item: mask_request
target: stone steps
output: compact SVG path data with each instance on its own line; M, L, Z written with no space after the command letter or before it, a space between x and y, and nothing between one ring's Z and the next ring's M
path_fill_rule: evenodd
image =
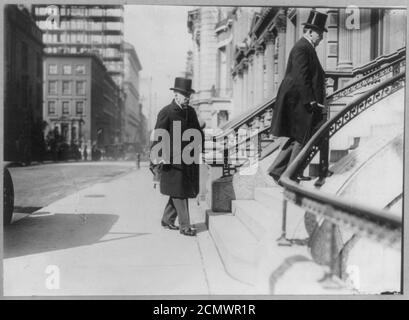
M255 188L255 199L264 206L270 209L270 211L274 216L273 220L274 226L271 230L275 230L279 228L281 232L282 224L283 196L281 187L277 186L278 187L266 188ZM305 211L298 206L290 202L287 202L287 212L291 212L291 214L287 214L286 220L286 228L288 237L291 238L304 239L308 237L308 234L305 229L304 224L304 219Z
M214 215L208 212L208 228L211 235L217 248L227 273L232 277L244 283L255 285L256 277L254 271L257 267L257 261L256 256L258 241L238 218L232 214Z
M254 237L259 241L264 240L267 236L272 234L275 235L275 238L278 238L280 233L280 224L273 223L282 218L278 215L274 215L274 213L263 205L258 202L254 200L232 200L232 212L247 228Z
M282 188L277 186L270 188L255 188L255 200L232 200L232 213L219 214L208 211L207 215L209 231L213 239L228 274L241 282L257 286L267 281L268 273L261 271L280 265L283 258L283 249L277 245L276 240L281 236L282 218ZM307 235L303 223L304 212L290 203L292 215L287 217L288 234L299 239L305 239ZM287 250L284 256L291 255L295 251ZM305 253L306 248L298 249Z

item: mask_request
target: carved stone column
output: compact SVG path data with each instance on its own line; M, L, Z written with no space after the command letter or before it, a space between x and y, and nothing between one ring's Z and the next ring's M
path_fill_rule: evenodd
M253 107L254 101L254 56L250 56L248 59L248 88L247 86L248 94L246 108L247 110Z
M243 60L243 71L242 91L241 89L242 93L241 111L240 113L247 109L248 103L248 63L247 58L244 62Z
M242 92L243 72L242 70L238 70L234 78L233 87L233 99L234 103L233 108L233 117L241 113L242 107Z
M264 47L259 45L256 49L255 60L256 62L255 67L256 65L255 74L255 105L258 105L262 103L264 98Z
M353 34L352 30L347 30L346 25L347 15L345 9L339 9L339 30L338 63L337 68L340 70L348 70L352 69L353 63L353 42L352 44L353 38Z
M274 93L274 63L275 41L275 37L273 33L268 33L265 38L265 41L266 47L264 55L265 55L266 71L266 84L267 88L266 93L267 98L269 98L273 97Z
M285 72L286 60L286 53L285 49L286 43L286 19L285 15L281 15L277 18L276 23L276 27L278 35L278 44L276 41L276 45L278 45L278 85L280 84L284 77Z

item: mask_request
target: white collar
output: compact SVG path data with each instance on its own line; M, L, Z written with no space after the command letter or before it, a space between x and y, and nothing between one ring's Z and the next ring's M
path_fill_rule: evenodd
M303 36L311 45L315 50L315 47L311 40L304 35Z
M175 100L177 99L174 99L175 103L183 110L184 108Z

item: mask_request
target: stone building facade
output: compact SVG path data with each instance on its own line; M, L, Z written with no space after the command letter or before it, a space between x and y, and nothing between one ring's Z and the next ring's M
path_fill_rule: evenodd
M16 161L29 163L33 160L41 160L43 153L42 126L42 109L43 91L42 87L43 67L43 51L42 32L36 25L27 8L23 6L9 5L4 7L4 35L5 39L4 46L4 155L5 161Z
M44 102L43 115L44 119L49 125L46 132L57 130L61 136L64 143L86 146L89 152L93 146L100 148L119 142L121 119L119 110L120 90L109 74L105 66L95 55L89 54L78 55L74 54L49 54L44 57Z
M192 34L193 46L193 86L197 92L192 98L191 103L196 109L200 118L206 122L206 128L217 128L227 121L233 112L232 104L233 90L230 72L230 66L232 62L234 49L234 36L232 28L233 18L233 13L231 8L219 7L199 7L188 12L188 30ZM248 25L256 8L244 8L243 21L247 19Z
M125 42L124 47L125 78L124 79L125 105L125 122L123 131L125 136L123 141L134 145L137 150L142 150L146 142L146 120L142 112L142 105L140 97L140 77L139 72L143 69L134 47L130 44Z
M194 41L194 63L193 80L199 91L195 101L198 106L210 119L224 110L228 111L228 118L233 118L266 103L274 97L284 76L289 53L294 44L303 35L303 25L309 14L311 8L287 8L275 7L253 8L233 7L235 8L199 8L190 12L188 18L188 26ZM397 9L360 9L351 7L343 9L316 8L316 10L328 14L327 27L329 33L324 33L324 39L316 50L323 67L327 74L327 93L342 87L353 78L356 70L378 57L391 53L405 46L406 11ZM224 73L227 69L226 89L232 90L224 96L223 107L216 107L211 101L206 89L214 83L216 88L224 88L218 81ZM216 121L212 121L213 126L221 126ZM220 54L225 50L226 56ZM222 65L226 61L227 66Z

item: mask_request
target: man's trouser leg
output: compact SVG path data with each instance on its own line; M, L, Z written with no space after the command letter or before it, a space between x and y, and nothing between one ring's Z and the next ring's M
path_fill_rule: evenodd
M290 161L290 160L292 153L292 148L294 140L290 137L285 143L271 166L269 167L268 171L270 176L271 176L276 180L278 180L283 172L285 171Z
M172 201L172 199L170 196L169 199L164 211L162 219L162 222L165 224L174 224L177 216L177 212L175 207Z
M176 209L177 215L178 217L180 230L185 230L189 228L190 226L190 221L188 203L188 199L184 198L172 198L173 204Z
M291 155L287 166L292 163L297 156L299 154L303 147L303 145L295 140L293 140L291 146Z

